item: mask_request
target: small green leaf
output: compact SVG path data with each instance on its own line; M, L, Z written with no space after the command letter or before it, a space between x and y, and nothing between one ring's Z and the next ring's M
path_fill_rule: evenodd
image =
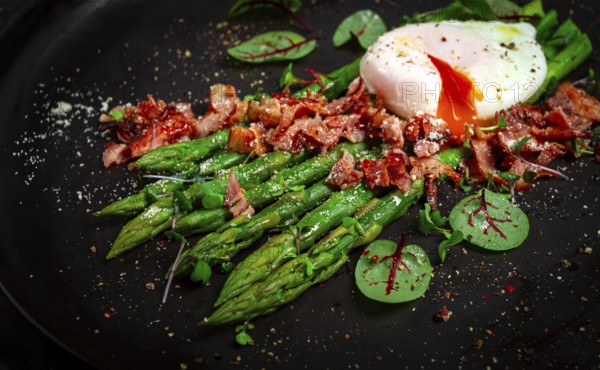
M205 196L202 200L202 206L207 209L215 209L223 206L224 198L222 194L214 193L209 193L205 195Z
M497 127L500 129L505 129L508 125L507 121L506 120L503 115L499 115L497 123Z
M267 96L268 98L268 94L262 92L260 88L259 88L255 94L248 94L244 96L243 100L246 101L252 100L257 101L259 101L263 96Z
M246 324L236 326L235 330L236 336L236 342L239 344L243 346L248 345L253 345L254 341L252 337L247 333L247 331L254 329L254 325L250 323L244 323Z
M503 172L499 174L499 176L510 184L512 184L519 179L519 175L509 172Z
M241 61L252 63L258 63L299 59L311 53L316 48L316 38L305 39L302 35L289 31L272 31L256 36L249 40L241 44L231 48L227 51L230 56Z
M201 282L205 283L211 278L212 272L210 265L204 261L198 260L195 265L194 269L190 276L190 280L195 283Z
M445 235L447 239L441 242L438 248L438 253L440 258L442 262L444 262L448 251L450 247L458 244L464 240L462 232L458 230L454 230L449 236L446 232Z
M518 156L523 147L531 138L530 136L525 136L517 141L514 146L513 148L514 154Z
M500 195L484 188L477 193L464 198L450 211L449 222L453 230L462 231L465 240L484 249L499 251L509 250L520 246L527 237L529 230L529 222L525 213L514 204Z
M397 303L410 301L421 297L425 292L429 284L433 270L426 252L421 248L415 245L402 246L388 240L377 240L369 245L358 261L355 271L355 276L358 288L367 297L384 303Z
M185 237L178 233L174 231L168 230L169 231L165 231L164 233L166 237L174 239L184 244L187 244L188 242Z
M530 183L530 184L534 183L536 176L537 178L537 173L527 170L523 173L523 179L526 183Z
M424 206L424 209L420 210L418 214L418 226L420 231L425 234L436 231L442 231L441 228L447 223L447 218L442 216L439 210L431 211L431 207L427 202Z
M253 339L246 331L239 332L241 333L236 334L236 342L240 345L244 346L248 345L252 345L254 344L254 340Z
M434 210L434 211L430 213L430 218L431 220L437 228L441 228L441 227L445 226L446 222L447 222L447 218L442 216L439 210Z
M469 183L468 176L463 176L459 184L459 187L465 192L470 192L472 188L472 185Z
M293 63L289 63L287 67L284 70L279 80L279 86L282 88L291 86L300 83L305 82L301 79L295 76L292 71L293 65Z
M150 186L147 186L144 191L145 191L146 196L153 202L156 202L159 198L154 188Z
M123 119L124 115L124 114L123 110L118 109L114 109L109 112L109 115L113 117L116 121L120 121Z
M357 38L361 46L365 49L369 46L381 35L386 32L387 29L385 23L378 14L370 10L359 10L343 20L337 28L333 36L333 43L336 48L348 42L353 37Z
M312 276L314 272L314 270L312 262L310 259L310 258L307 257L306 260L306 273L308 276Z
M225 193L226 185L220 182L216 182L210 181L212 182L206 182L201 184L200 186L200 190L205 193L218 193L223 194Z
M183 194L183 192L177 190L173 192L173 200L175 207L176 207L181 211L188 212L192 210L193 208L191 201Z

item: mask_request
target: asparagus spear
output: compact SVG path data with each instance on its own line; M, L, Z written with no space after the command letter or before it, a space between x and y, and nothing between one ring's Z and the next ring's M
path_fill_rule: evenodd
M349 188L333 194L327 201L303 217L301 221L296 224L294 228L271 238L261 247L236 266L227 280L215 305L216 306L235 297L247 289L252 285L267 278L270 273L301 252L314 245L316 239L340 224L343 218L351 216L359 209L369 202L374 196L373 192L361 184L353 188Z
M592 45L587 34L581 32L577 26L571 21L567 20L556 30L552 36L543 47L545 55L548 60L548 71L546 77L541 86L529 101L534 102L541 97L552 82L560 81L579 66L591 53L592 49ZM554 40L562 40L561 43L555 44ZM561 45L564 48L560 49Z
M327 154L312 158L292 168L287 168L271 178L270 180L247 190L245 196L250 205L255 209L260 209L274 202L277 198L295 187L310 185L326 176L335 162L341 157L343 148L346 148L351 154L355 155L367 148L367 143L343 143L330 150ZM206 209L200 209L190 213L178 220L177 224L173 231L183 235L191 235L197 233L212 231L217 229L207 229L207 224L213 224L214 211L209 213ZM230 212L226 209L221 207L219 215L226 218Z
M166 230L172 225L175 214L174 204L172 195L160 199L147 208L139 215L127 223L120 232L106 258L113 258L139 245ZM264 182L275 172L289 166L293 166L307 159L307 154L294 155L281 151L266 154L247 164L241 165L222 174L207 183L195 183L182 193L196 207L206 195L205 184L225 187L229 180L229 173L234 170L241 185ZM181 212L177 217L182 217L186 212Z
M134 216L138 214L153 203L157 196L161 196L183 188L188 181L194 177L206 176L232 167L241 163L247 159L247 154L225 151L221 151L199 164L194 164L189 161L191 169L173 178L165 178L146 186L136 194L131 195L127 197L114 202L99 211L95 212L93 216Z
M307 189L286 193L276 202L254 216L244 215L238 217L225 224L216 231L199 240L192 248L185 251L181 256L176 272L176 276L188 275L192 270L197 260L201 260L213 265L223 262L227 262L242 249L251 245L267 231L274 228L288 225L302 215L315 207L326 198L332 194L332 189L322 180Z
M274 271L263 281L250 287L235 299L227 301L214 312L211 316L199 324L208 325L219 325L252 319L258 316L272 313L283 305L292 301L311 286L325 281L333 275L347 261L349 251L356 247L373 241L379 234L384 227L405 214L412 205L416 203L423 193L423 180L416 180L411 186L408 192L404 194L400 190L396 190L381 198L374 199L354 218L364 233L360 233L356 225L349 227L340 226L329 234L309 251L292 259Z
M132 164L133 166L144 170L155 172L162 172L169 171L173 174L187 170L190 162L196 162L207 157L216 151L225 148L228 141L229 129L225 129L206 137L190 141L182 142L156 148L145 154Z

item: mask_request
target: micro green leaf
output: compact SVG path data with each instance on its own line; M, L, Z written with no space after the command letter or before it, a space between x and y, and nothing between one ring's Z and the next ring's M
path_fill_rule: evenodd
M166 231L164 233L166 237L174 239L180 242L180 243L187 244L188 242L185 237L178 233L174 231L170 230Z
M472 185L469 183L468 176L463 176L463 177L458 185L464 192L470 192L472 188Z
M499 251L509 250L520 246L527 237L529 230L529 222L525 213L514 204L500 195L489 190L483 189L477 193L464 198L450 211L449 222L453 230L462 231L465 240L484 249Z
M241 345L244 346L248 345L252 345L254 344L254 340L253 339L247 332L254 329L254 325L250 323L246 323L241 325L236 326L235 330L236 336L236 342Z
M424 209L420 210L418 214L418 226L420 231L425 234L436 231L443 231L441 228L446 224L447 218L442 216L438 209L431 212L431 207L427 202L424 206Z
M516 156L520 156L519 155L523 147L531 138L530 136L525 136L518 140L515 144L513 148L514 152Z
M497 125L498 129L505 129L508 125L508 124L504 116L503 115L499 115L497 122Z
M211 278L212 272L210 265L206 262L202 260L197 260L194 269L190 276L190 280L195 283L201 282L205 283Z
M333 36L333 43L336 48L348 42L352 37L356 37L360 45L365 49L369 46L381 35L386 32L387 28L384 22L378 14L370 10L359 10L346 18L339 24Z
M279 85L282 89L283 88L287 86L291 86L297 83L300 79L295 76L292 71L293 65L293 63L289 63L287 67L284 70L279 80Z
M308 276L312 276L314 272L314 269L312 261L307 256L306 261L306 273Z
M114 121L120 121L123 119L124 115L124 114L123 110L119 109L112 109L109 113L110 116L116 120Z
M154 188L150 186L147 186L144 190L146 195L152 202L156 202L159 198Z
M183 192L177 190L173 192L173 201L176 208L181 211L188 212L192 210L193 208L191 201L183 194Z
M448 251L450 247L458 244L464 240L463 234L460 230L456 230L451 233L444 233L447 239L441 242L438 248L438 253L440 258L442 262L444 262Z
M535 179L537 176L537 174L536 173L532 171L526 170L523 174L523 179L526 183L530 183L530 184L534 183Z
M214 193L208 193L202 200L202 206L207 209L214 209L218 208L222 206L224 201L224 198L222 194Z
M311 53L316 48L316 38L305 39L302 35L289 31L273 31L258 35L247 41L231 48L227 50L228 54L232 57L241 61L252 63L258 63L299 59Z
M355 272L356 283L361 292L369 298L386 303L397 303L410 301L421 297L425 292L431 279L432 267L425 251L417 245L404 246L404 238L398 245L390 240L379 240L372 242L358 260Z

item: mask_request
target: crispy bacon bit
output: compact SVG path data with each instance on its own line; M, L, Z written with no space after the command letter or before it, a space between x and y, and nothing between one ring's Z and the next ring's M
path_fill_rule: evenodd
M425 190L426 199L432 210L437 209L438 197L437 199L438 189L437 183L438 179L435 176L428 172L425 176L424 190Z
M458 185L462 180L462 176L458 173L450 166L440 162L439 160L433 157L419 158L410 157L409 160L411 167L410 176L413 178L425 178L428 174L433 176L437 180L444 174L451 178L455 185Z
M230 129L228 140L227 148L232 151L243 153L249 153L253 151L255 145L256 137L253 131L247 128L235 126Z
M241 102L238 97L234 87L232 85L216 84L211 87L210 92L210 101L209 110L203 118L199 119L195 126L194 137L204 137L210 134L218 131L231 124L239 122L245 116L247 109L247 103ZM244 113L241 118L235 114L238 109ZM230 117L234 117L233 121Z
M476 168L481 179L486 179L488 174L496 174L498 171L495 166L495 157L493 151L492 146L488 140L484 140L472 138L470 144L473 152L473 156L475 163Z
M386 187L394 185L406 193L410 185L410 181L406 167L406 156L398 153L390 153L383 159L372 160L366 159L361 161L361 165L364 171L366 181L370 188L381 187Z
M264 127L268 128L277 126L281 120L282 112L282 108L278 99L265 96L262 96L259 101L250 101L247 110L247 116L250 122L258 122L262 123Z
M567 116L571 116L570 126L575 129L580 130L588 129L593 121L600 121L600 102L594 97L575 87L571 82L565 81L558 86L556 90L555 95L546 101L547 107L553 110L561 109Z
M245 192L240 186L237 180L235 172L232 172L229 179L229 182L226 188L225 196L223 206L230 206L230 213L232 213L233 217L237 217L241 215L253 215L255 211L245 198Z
M343 156L335 163L326 179L327 184L344 189L356 186L362 180L363 174L362 172L355 169L355 157L345 149L343 149Z
M104 166L108 168L112 165L119 165L124 163L131 158L130 154L130 150L126 144L119 144L112 142L108 142L105 146L102 158Z
M542 109L533 105L524 103L518 103L505 110L496 113L496 121L501 114L510 126L517 124L524 124L527 126L533 126L544 127L547 125L544 121Z
M251 124L249 128L235 126L230 129L227 148L230 150L242 153L252 153L259 156L269 152L269 147L265 140L265 132L264 127L259 123Z
M116 149L112 146L107 147L108 152L103 155L105 165L122 164L133 158L138 157L159 146L189 139L197 122L189 104L185 103L167 104L161 100L156 100L148 94L148 100L141 102L135 107L130 105L114 108L123 112L123 117L117 121L111 116L105 114L101 116L101 122L105 125L104 129L113 129L119 141L126 144L129 150L119 149L119 155L115 156Z
M320 113L327 116L344 114L345 113L352 108L352 107L360 98L365 91L366 85L363 79L358 77L352 81L349 86L346 95L340 99L334 100L323 107Z

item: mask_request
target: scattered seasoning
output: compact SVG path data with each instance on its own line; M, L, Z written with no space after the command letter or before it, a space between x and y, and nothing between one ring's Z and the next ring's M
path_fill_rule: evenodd
M97 250L96 247L97 246L91 246L90 248L90 252L95 254Z
M481 348L482 347L484 342L483 339L478 338L478 339L475 340L473 344L473 348L477 350Z
M506 285L506 288L505 288L508 293L513 293L515 289L514 286L510 285Z

